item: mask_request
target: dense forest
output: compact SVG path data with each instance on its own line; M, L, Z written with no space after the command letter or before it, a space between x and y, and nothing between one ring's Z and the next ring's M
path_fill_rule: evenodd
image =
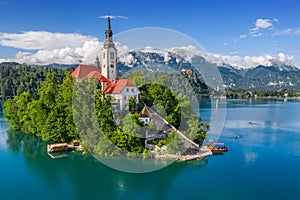
M47 73L45 81L41 82L40 86L37 92L33 92L25 91L19 95L7 100L4 105L4 114L12 129L39 136L45 141L50 142L67 142L80 138L89 151L98 155L118 155L142 153L146 151L144 145L145 131L147 130L156 134L156 128L153 122L147 125L139 120L140 115L139 113L144 103L150 106L157 105L155 108L157 112L165 112L165 116L168 121L177 128L180 126L181 130L196 142L199 143L203 141L208 130L209 126L199 120L190 103L187 96L181 94L177 94L165 86L157 84L141 84L140 88L141 92L141 103L136 106L132 98L129 102L130 113L116 117L111 105L111 96L103 94L98 79L88 82L85 78L80 81L75 81L67 70L65 75L57 76L57 74L52 72ZM173 153L180 149L178 140L174 134L167 140L163 142L170 145L169 150ZM175 75L160 74L151 77L159 81L165 82L171 79L175 79ZM137 80L147 80L142 74L137 72L134 77L138 85L140 85ZM173 143L172 138L177 142ZM116 121L120 121L117 126Z
M5 100L12 97L19 95L26 91L31 94L35 94L40 87L42 83L46 78L46 74L51 73L55 73L57 79L61 83L65 74L65 70L57 68L54 68L50 66L30 66L26 64L10 63L0 63L0 99ZM74 69L69 69L66 71L73 70Z
M4 104L4 115L9 123L12 130L16 130L40 136L45 141L59 141L63 142L78 138L73 120L72 109L72 91L74 81L69 72L68 71L62 83L60 83L55 73L48 73L44 82L42 83L40 88L37 93L32 94L26 91L21 94L16 96L12 99L8 99Z
M298 90L287 89L273 90L255 90L237 89L227 89L226 92L226 97L230 99L238 99L257 98L278 98L299 97L300 95L300 91Z

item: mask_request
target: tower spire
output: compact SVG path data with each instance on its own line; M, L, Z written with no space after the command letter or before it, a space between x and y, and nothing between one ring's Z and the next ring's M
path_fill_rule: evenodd
M118 73L117 62L117 50L115 47L113 40L113 33L111 27L111 21L110 21L112 17L109 13L108 15L107 18L107 28L105 32L105 40L102 51L101 73L101 74L108 79L113 82L117 77Z
M107 19L108 19L108 23L107 28L105 34L106 35L106 39L105 44L107 42L111 42L112 44L112 39L113 33L111 29L111 22L110 24L111 17L109 13Z
M109 13L108 16L108 25L107 29L110 30L111 30L111 26L110 21L111 18Z

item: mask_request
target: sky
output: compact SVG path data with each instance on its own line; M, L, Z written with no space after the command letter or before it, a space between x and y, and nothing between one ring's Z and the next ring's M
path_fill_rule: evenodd
M114 35L131 29L146 27L160 27L174 30L189 36L202 46L212 55L228 63L242 67L253 67L260 64L269 64L269 60L275 59L284 64L293 64L300 67L300 1L294 0L176 0L91 0L0 0L0 62L9 61L15 61L36 64L45 64L52 62L69 64L88 57L92 49L99 48L104 40L104 34L106 27L106 20L100 17L109 13L117 18L112 19L112 27Z

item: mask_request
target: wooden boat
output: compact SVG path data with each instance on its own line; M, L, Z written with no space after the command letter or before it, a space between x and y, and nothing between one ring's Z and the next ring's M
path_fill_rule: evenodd
M69 151L75 149L71 147L69 147L71 146L66 143L55 143L53 144L48 144L47 147L47 151L48 153L55 152Z
M211 150L213 154L223 154L221 153L226 152L228 151L228 147L224 145L226 144L222 143L213 143L213 146Z

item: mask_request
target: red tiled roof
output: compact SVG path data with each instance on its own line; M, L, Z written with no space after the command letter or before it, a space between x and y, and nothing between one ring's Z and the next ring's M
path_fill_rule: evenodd
M87 76L86 74L86 78L89 80L92 78L97 78L101 83L104 82L108 82L106 83L111 84L111 81L102 75L101 74L101 73L97 71L94 71L90 72Z
M73 76L71 77L78 78L83 78L85 77L90 73L94 71L96 71L100 73L101 75L101 69L96 67L97 66L83 65L82 64L80 65L73 71L71 75Z
M111 83L105 90L104 88L104 93L108 94L111 93L111 92L114 88L116 84L117 83Z
M123 89L127 86L137 86L129 80L127 79L121 79L123 80L119 80L115 83L113 83L110 85L108 87L104 92L107 93L116 94L121 93Z

